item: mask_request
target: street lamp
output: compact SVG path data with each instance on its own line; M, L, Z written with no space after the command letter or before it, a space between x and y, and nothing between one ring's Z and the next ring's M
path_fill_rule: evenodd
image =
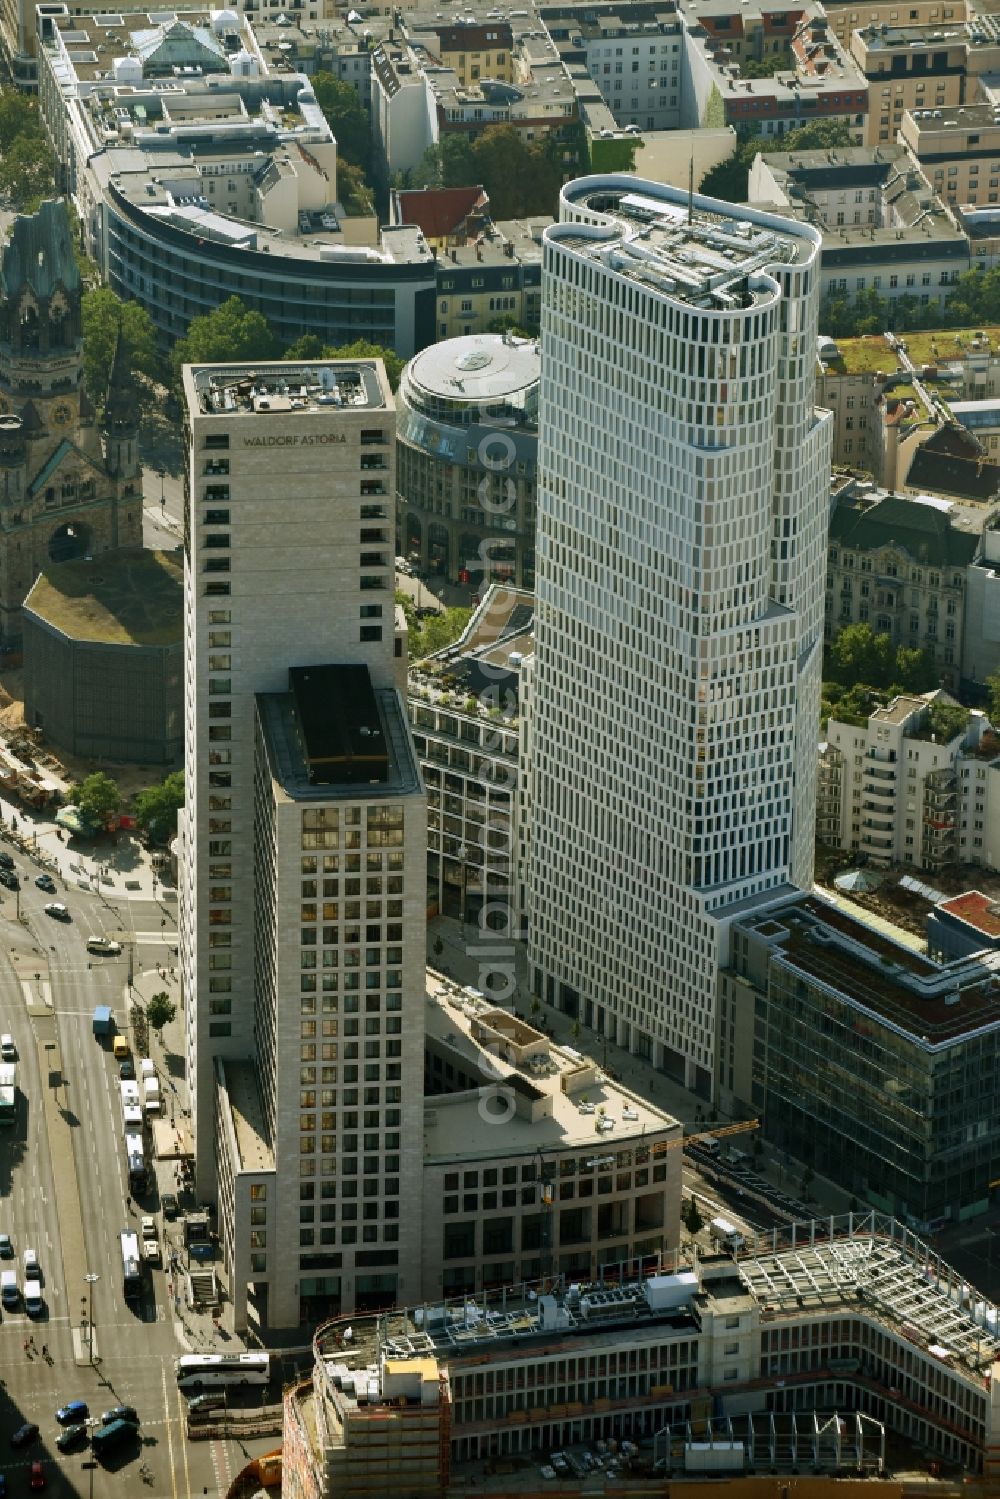
M87 1272L84 1277L89 1289L88 1332L88 1339L89 1361L92 1367L94 1363L93 1348L93 1291L94 1285L100 1278L98 1274L93 1272Z
M467 920L467 869L466 862L469 852L468 848L463 844L457 849L457 856L460 864L461 884L461 898L460 911L463 928Z

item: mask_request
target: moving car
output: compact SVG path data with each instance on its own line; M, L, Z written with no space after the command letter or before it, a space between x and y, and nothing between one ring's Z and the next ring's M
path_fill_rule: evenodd
M55 894L57 888L52 876L46 873L42 873L36 877L34 882L36 887L47 893Z
M57 1410L55 1414L57 1422L64 1425L86 1422L89 1418L89 1407L86 1401L80 1400L73 1400Z
M121 954L122 950L121 944L111 939L100 936L93 936L87 940L86 946L88 953L106 956L116 956Z
M8 1233L0 1233L0 1258L5 1259L10 1259L14 1257L14 1252L12 1242Z
M0 1059L4 1062L17 1062L17 1050L12 1035L8 1033L0 1034Z
M139 1426L140 1419L135 1408L127 1405L118 1405L102 1413L101 1422L105 1425L118 1421L123 1421Z
M119 1076L121 1080L133 1080L135 1076L135 1072L134 1065L130 1057L126 1057L121 1060L119 1067Z
M9 1444L13 1447L20 1447L31 1444L38 1436L40 1430L37 1424L28 1422L21 1425L11 1436Z
M31 1490L40 1490L45 1488L47 1483L46 1476L41 1462L36 1460L31 1463L29 1482Z
M23 1257L24 1273L26 1278L40 1278L40 1267L36 1251L32 1248L26 1248L23 1253Z
M188 1403L188 1413L205 1412L224 1407L227 1403L227 1393L224 1389L215 1392L211 1392L197 1395Z
M72 919L69 911L65 904L58 902L49 902L44 907L44 913L53 918L62 921L67 922Z
M82 1423L75 1423L68 1426L57 1436L55 1444L59 1450L64 1452L70 1450L79 1443L86 1440L87 1434L87 1426Z

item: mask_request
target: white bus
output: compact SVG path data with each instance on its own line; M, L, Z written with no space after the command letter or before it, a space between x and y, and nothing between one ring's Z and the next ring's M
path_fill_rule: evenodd
M142 1263L140 1258L138 1237L134 1232L124 1231L120 1233L123 1291L126 1301L140 1297L142 1292Z
M175 1367L178 1388L182 1390L225 1386L266 1385L270 1378L270 1355L266 1353L240 1353L236 1354L186 1354L176 1360Z

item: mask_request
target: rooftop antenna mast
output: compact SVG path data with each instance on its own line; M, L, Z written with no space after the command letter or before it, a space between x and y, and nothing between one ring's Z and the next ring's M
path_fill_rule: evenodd
M689 163L688 205L689 228L693 226L693 207L694 185L694 155L693 145Z

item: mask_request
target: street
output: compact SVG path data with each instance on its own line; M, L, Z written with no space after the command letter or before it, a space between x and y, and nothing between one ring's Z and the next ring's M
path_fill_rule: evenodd
M178 983L169 973L173 964L174 902L145 877L93 888L91 861L63 854L56 898L34 886L38 865L15 851L21 889L18 895L4 891L0 912L0 1030L11 1032L18 1050L19 1099L16 1126L0 1131L0 1231L11 1235L15 1257L0 1264L16 1270L23 1289L23 1250L35 1249L42 1270L44 1314L38 1319L4 1308L0 1352L0 1469L15 1492L26 1488L31 1461L42 1459L50 1493L59 1496L134 1495L141 1491L140 1462L147 1464L149 1493L180 1499L224 1492L249 1455L272 1450L280 1439L189 1442L184 1435L184 1398L176 1389L172 1362L179 1353L206 1343L178 1318L168 1286L171 1249L181 1252L181 1222L163 1223L156 1184L138 1204L128 1204L118 1074L109 1043L93 1037L94 1005L111 1005L121 1033L128 1034L127 980L132 949L135 991L144 1001L163 988L179 1003ZM141 1444L96 1464L87 1445L64 1457L56 1448L55 1408L74 1398L88 1401L92 1420L117 1403L134 1405L141 1416ZM155 1214L166 1267L148 1270L141 1304L125 1305L118 1234L137 1230L143 1212ZM153 1042L166 1113L181 1112L185 1097L182 1056ZM108 935L124 945L120 957L89 957L84 944L91 935ZM10 1436L25 1420L38 1423L41 1435L30 1447L11 1449ZM52 898L65 902L72 920L59 922L43 910ZM172 1161L158 1166L164 1188L174 1189ZM123 885L138 887L129 899Z

